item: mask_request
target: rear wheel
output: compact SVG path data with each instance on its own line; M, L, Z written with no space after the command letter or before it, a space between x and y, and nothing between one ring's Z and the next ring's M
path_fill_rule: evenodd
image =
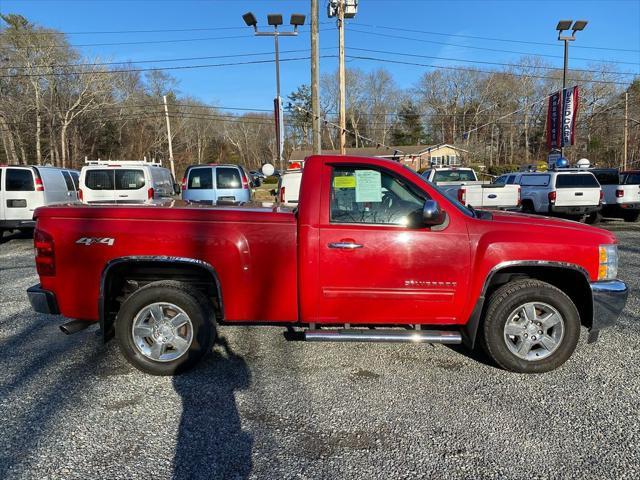
M498 289L491 297L484 322L483 336L485 350L500 367L519 373L540 373L552 370L560 366L571 356L578 342L580 329L579 315L575 306L569 297L556 287L541 281L528 279L511 282Z
M183 283L171 281L161 281L152 283L136 291L125 300L118 313L115 324L116 336L121 352L132 365L145 372L155 375L170 375L182 373L194 365L211 350L216 334L212 308L204 295L198 291Z
M626 222L636 222L640 216L640 211L633 211L629 212L624 212L623 215L623 220Z
M598 224L602 219L602 214L599 212L593 212L587 216L585 222L588 224Z

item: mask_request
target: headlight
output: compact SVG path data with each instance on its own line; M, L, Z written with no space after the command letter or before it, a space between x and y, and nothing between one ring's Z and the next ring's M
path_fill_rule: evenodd
M601 245L599 248L599 261L598 280L611 280L616 279L618 268L618 256L617 245Z

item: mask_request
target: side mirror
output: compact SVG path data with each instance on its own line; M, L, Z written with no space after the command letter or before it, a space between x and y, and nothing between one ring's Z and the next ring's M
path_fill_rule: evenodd
M173 190L175 195L179 195L181 192L181 188L180 184L176 183L174 183L173 186Z
M446 217L446 213L440 209L439 205L436 201L432 200L427 200L424 205L422 215L423 224L428 227L432 227L436 226L441 225L445 222Z

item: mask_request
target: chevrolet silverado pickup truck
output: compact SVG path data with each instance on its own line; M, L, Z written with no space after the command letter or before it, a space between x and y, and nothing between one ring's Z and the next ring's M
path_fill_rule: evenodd
M472 349L478 340L498 365L514 372L537 373L551 370L566 362L576 347L581 326L589 330L589 341L595 341L601 329L613 324L626 304L627 286L617 278L618 257L615 236L607 231L570 221L503 212L479 211L457 204L415 172L395 161L346 156L311 156L304 167L298 208L247 205L242 207L169 204L165 206L79 205L40 208L36 212L35 257L40 283L27 290L34 311L74 318L60 327L68 334L98 322L105 340L115 336L123 355L136 367L151 374L168 375L184 372L210 351L216 336L216 325L277 325L285 328L286 338L310 341L346 341L463 344Z
M476 172L472 168L450 167L433 167L422 174L424 178L438 186L446 195L464 205L470 205L475 208L486 209L516 209L520 207L520 186L496 182L492 183L478 180Z

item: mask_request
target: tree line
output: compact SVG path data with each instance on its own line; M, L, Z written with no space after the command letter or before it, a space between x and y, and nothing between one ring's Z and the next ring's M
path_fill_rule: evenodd
M20 15L0 15L4 25L0 33L0 163L21 164L48 164L77 168L88 159L168 159L168 143L163 97L167 96L174 154L179 172L190 163L235 162L253 169L275 158L276 152L272 113L263 111L239 112L208 104L180 92L177 80L162 69L147 69L85 57L72 47L63 33L33 24ZM437 69L418 76L410 88L399 88L391 72L382 68L367 72L354 67L347 70L347 138L349 146L455 144L469 151L467 161L489 165L534 163L547 157L545 136L547 96L559 88L562 73L536 58L521 58L517 66L486 72L465 68ZM618 165L623 157L624 92L629 94L629 117L640 120L640 79L630 84L614 65L598 65L586 70L571 70L569 85L578 84L582 90L575 145L569 150L572 158L586 157L602 165ZM309 149L311 141L311 88L304 83L287 97L285 157L294 149ZM322 147L329 150L338 147L337 114L338 92L336 72L321 77ZM640 124L630 122L628 148L629 162L640 162Z

